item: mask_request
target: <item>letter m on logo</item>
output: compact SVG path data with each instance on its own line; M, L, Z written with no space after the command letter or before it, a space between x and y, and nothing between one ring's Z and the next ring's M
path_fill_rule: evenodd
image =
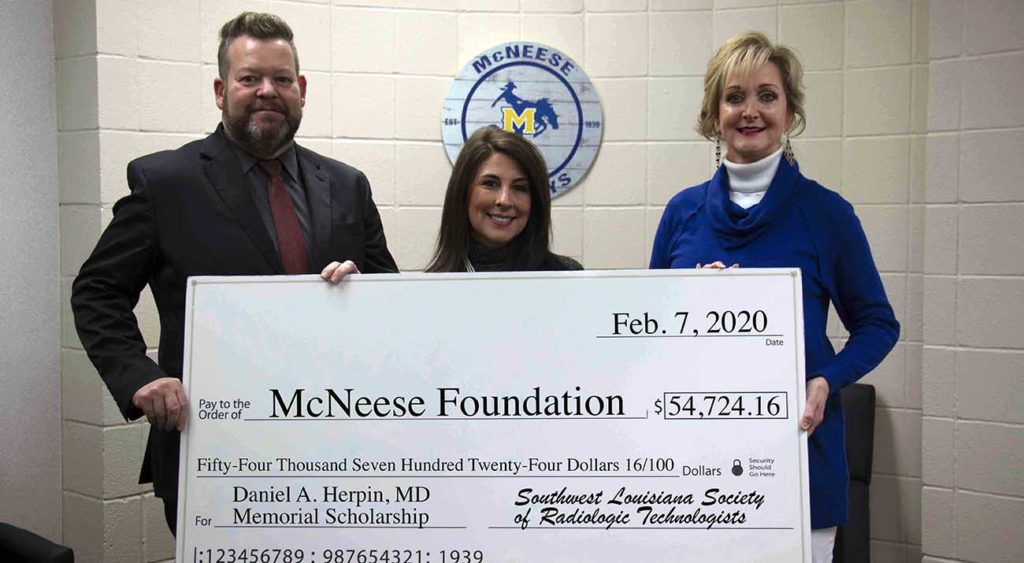
M531 134L535 133L535 118L536 108L532 107L524 108L521 113L517 113L513 107L502 107L503 118L502 123L502 127L505 131L516 132L522 134Z

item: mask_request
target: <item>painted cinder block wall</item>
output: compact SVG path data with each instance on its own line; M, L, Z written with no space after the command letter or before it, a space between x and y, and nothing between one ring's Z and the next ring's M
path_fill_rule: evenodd
M926 237L919 277L912 282L923 287L923 327L922 516L923 551L927 562L956 561L1014 562L1024 560L1020 531L1024 520L1024 337L1021 320L1024 309L1024 188L1021 182L1021 156L1024 152L1024 110L1017 95L1024 87L1024 3L1016 0L981 1L933 1L930 7L930 76L928 130L924 146L927 182L913 193L924 216Z
M61 490L60 347L58 338L60 319L58 264L59 260L57 145L57 125L53 61L52 7L49 1L5 3L0 10L0 100L0 168L5 174L0 183L0 421L0 522L11 524L58 541L61 536Z
M109 218L113 203L126 192L124 165L132 158L202 137L220 120L212 95L218 27L243 9L272 10L292 24L309 90L300 143L363 169L371 181L392 251L403 270L422 269L432 249L450 165L440 143L439 113L451 79L466 61L489 45L520 39L546 43L572 56L588 72L602 99L606 129L602 149L588 178L553 205L555 251L578 258L589 268L644 268L662 207L675 192L712 174L712 147L693 131L706 61L723 39L752 28L795 46L807 68L808 129L794 144L803 171L855 203L902 327L901 342L883 365L866 379L879 389L872 505L874 561L1018 561L1021 547L1007 533L1024 522L1021 473L1024 342L1018 329L1024 294L1019 177L1024 113L1015 97L1023 88L1021 1L903 0L833 2L757 0L448 0L430 1L56 0L54 4L61 197L62 369L64 452L64 538L84 561L158 561L174 556L158 500L135 480L145 437L144 425L124 423L80 347L66 305L71 280ZM137 311L148 342L157 342L158 324L151 300L145 295ZM834 322L829 333L841 344L845 332Z

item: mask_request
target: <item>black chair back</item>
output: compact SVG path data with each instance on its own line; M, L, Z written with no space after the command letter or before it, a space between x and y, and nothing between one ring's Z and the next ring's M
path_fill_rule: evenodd
M849 494L849 521L837 530L833 559L833 563L870 563L870 534L869 489L872 472L876 394L873 385L856 383L843 389L841 393L845 418L845 444L850 475Z
M71 549L51 541L29 531L4 523L0 523L0 561L26 563L74 563L74 555Z

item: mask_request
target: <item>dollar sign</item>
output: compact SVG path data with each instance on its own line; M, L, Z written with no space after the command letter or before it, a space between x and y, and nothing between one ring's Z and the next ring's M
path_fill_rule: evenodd
M655 404L655 410L656 414L661 414L662 412L662 399L656 399Z

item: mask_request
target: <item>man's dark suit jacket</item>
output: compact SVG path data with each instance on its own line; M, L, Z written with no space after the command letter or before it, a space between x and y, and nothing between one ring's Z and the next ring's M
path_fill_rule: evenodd
M182 377L186 279L194 275L266 275L285 274L278 254L257 209L238 158L220 127L211 136L174 150L147 155L128 164L128 180L132 193L116 203L112 220L74 282L71 300L77 329L85 349L127 420L144 414L131 403L136 390L162 376ZM296 145L297 159L307 195L314 234L311 273L318 272L333 260L352 260L363 273L394 272L398 269L387 247L382 225L365 175L351 167ZM179 432L151 429L139 482L153 482L157 496L174 498L177 494ZM149 283L159 312L161 330L158 365L146 356L146 347L133 312L142 289Z

